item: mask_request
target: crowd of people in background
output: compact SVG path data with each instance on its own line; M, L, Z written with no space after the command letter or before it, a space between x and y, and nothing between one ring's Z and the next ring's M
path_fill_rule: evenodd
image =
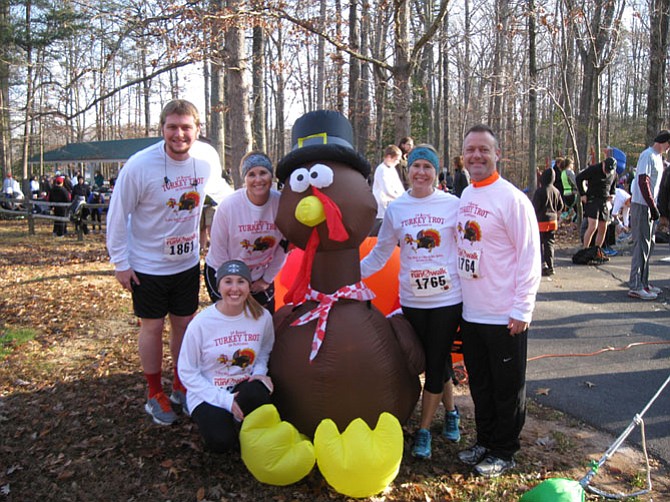
M631 244L631 265L628 296L635 299L646 300L655 300L663 290L649 282L649 259L657 238L665 242L670 241L668 227L670 223L670 162L663 157L670 149L670 131L660 130L648 148L641 152L634 168L619 166L614 155L617 149L607 147L603 160L587 166L575 175L572 158L557 157L544 172L538 170L537 189L533 198L542 244L543 275L553 275L553 246L556 230L560 224L577 222L579 214L583 214L580 235L582 247L571 259L575 264L603 264L619 253L614 247Z
M72 175L58 171L52 174L44 174L40 176L30 176L25 185L25 190L22 189L22 183L17 180L11 172L7 172L3 181L3 187L0 205L5 210L27 210L29 206L33 214L47 214L71 220L77 232L81 230L85 234L89 233L88 222L92 224L93 232L101 232L104 213L114 188L115 178L105 179L99 170L94 173L92 186L86 180L83 174L79 171ZM55 220L53 227L53 236L62 237L68 234L68 222L64 220Z

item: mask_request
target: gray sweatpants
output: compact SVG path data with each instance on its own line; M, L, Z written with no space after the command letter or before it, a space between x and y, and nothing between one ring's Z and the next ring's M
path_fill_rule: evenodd
M629 288L632 290L639 290L648 287L649 283L649 259L654 246L654 241L653 234L655 225L651 218L648 206L643 204L632 203L630 213L630 223L633 243L631 261L631 268L629 282Z

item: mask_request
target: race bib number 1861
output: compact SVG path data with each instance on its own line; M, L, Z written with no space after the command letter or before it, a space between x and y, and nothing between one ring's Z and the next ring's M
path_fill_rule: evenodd
M168 259L179 259L194 252L196 243L196 234L195 233L185 236L172 236L165 238L164 245L164 253Z

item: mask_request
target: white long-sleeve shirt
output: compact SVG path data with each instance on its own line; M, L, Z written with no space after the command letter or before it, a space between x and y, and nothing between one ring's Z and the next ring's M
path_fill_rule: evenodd
M526 322L531 322L537 292L541 279L541 264L537 220L532 205L527 196L506 180L501 178L484 186L471 185L463 191L458 212L458 267L463 295L463 318L468 322L496 325L507 325L510 318Z
M378 240L374 248L361 262L361 274L364 279L379 270L386 264L398 243L400 247L399 293L401 305L414 308L434 308L444 306L455 305L461 302L461 282L456 270L456 218L459 202L458 197L436 190L430 196L423 198L412 197L411 191L404 193L388 206L378 236Z
M383 218L386 209L390 203L402 195L405 191L404 187L394 166L389 166L382 162L375 170L372 191L377 203L377 218Z
M222 202L218 207L212 224L209 250L204 262L216 270L223 263L229 260L236 259L243 261L250 269L253 281L263 278L268 283L272 282L281 269L286 259L285 247L280 246L283 236L275 224L280 194L276 190L271 190L269 200L262 206L255 205L249 199L245 188L240 188Z
M624 226L629 227L629 221L630 205L627 206L625 203L631 199L631 194L620 188L616 188L614 200L612 206L612 215L618 215L620 212L622 215L622 222Z
M179 377L187 390L187 407L192 411L203 401L231 412L234 396L231 391L236 385L254 375L266 375L268 362L274 341L274 332L271 314L264 309L260 318L256 320L244 313L234 317L225 315L218 310L214 304L201 311L189 324L183 340L178 360Z
M107 220L107 246L111 261L119 271L131 269L153 275L170 275L187 270L199 263L199 227L200 215L206 193L218 201L233 191L221 177L221 166L217 152L208 144L196 141L189 151L189 158L183 161L175 161L165 153L163 140L131 156L120 172L111 199Z

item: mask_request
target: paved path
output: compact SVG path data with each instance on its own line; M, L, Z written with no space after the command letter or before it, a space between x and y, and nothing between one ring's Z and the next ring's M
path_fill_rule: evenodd
M659 244L653 254L651 266L651 282L665 291L655 300L650 302L627 298L630 258L629 250L625 249L608 263L600 266L572 265L571 250L557 251L557 274L551 278L543 278L530 333L527 370L528 394L539 402L563 411L599 429L607 431L618 437L645 406L670 374L670 249L668 244ZM670 384L643 416L649 451L670 465ZM610 347L620 348L639 343L643 344L620 351L610 351L587 357L541 357L548 354L588 354ZM627 440L641 445L640 428L636 427Z

